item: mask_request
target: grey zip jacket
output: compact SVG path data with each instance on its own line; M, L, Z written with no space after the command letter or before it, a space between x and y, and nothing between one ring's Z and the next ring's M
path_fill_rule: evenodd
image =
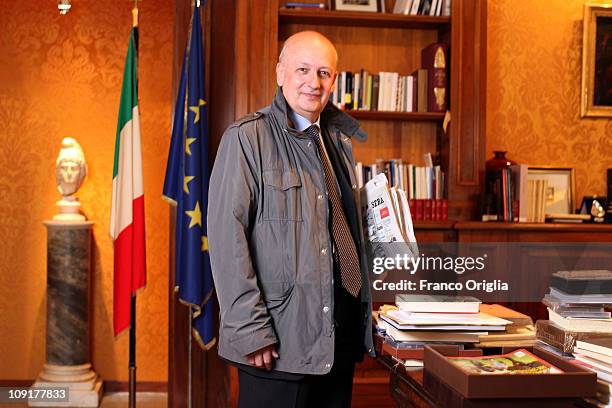
M289 127L287 116L288 106L279 88L272 105L233 123L223 135L210 179L208 214L208 241L214 281L220 307L219 356L231 361L247 365L246 355L274 343L280 356L273 364L273 370L302 374L324 374L329 372L334 362L333 273L330 235L328 228L328 204L323 169L318 156L316 142L304 133ZM321 125L326 128L349 172L358 211L360 211L359 194L354 172L351 137L366 138L358 122L329 103L321 114ZM361 299L367 306L363 321L365 328L364 346L370 355L374 356L371 325L371 296L364 249L363 230L359 225L362 282Z

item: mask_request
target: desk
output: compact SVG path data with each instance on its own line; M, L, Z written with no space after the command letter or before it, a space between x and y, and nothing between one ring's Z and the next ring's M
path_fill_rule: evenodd
M398 363L390 356L385 355L377 357L377 361L390 371L390 391L399 408L444 408L438 406L423 386L423 368L405 368L402 364Z
M573 408L586 406L580 404L578 399L571 398L521 399L465 399L456 392L428 373L424 374L423 368L407 368L396 362L391 356L386 355L377 357L377 361L390 371L390 393L399 408L531 408ZM435 390L433 395L423 386L424 376L427 376L428 388Z

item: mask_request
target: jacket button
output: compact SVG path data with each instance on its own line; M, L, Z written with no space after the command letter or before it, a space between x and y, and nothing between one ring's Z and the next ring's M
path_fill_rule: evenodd
M329 311L329 307L328 306L324 306L323 308L323 312L326 313Z
M357 188L357 185L355 184L353 184L352 187L353 190Z
M325 366L325 368L330 368L331 366L331 364L330 363L326 363Z
M312 142L309 141L308 143L308 147L311 147L312 146Z
M318 200L322 200L323 199L323 195L322 194L318 194L317 197Z
M321 252L322 255L326 255L327 253L327 248L322 248L320 252Z

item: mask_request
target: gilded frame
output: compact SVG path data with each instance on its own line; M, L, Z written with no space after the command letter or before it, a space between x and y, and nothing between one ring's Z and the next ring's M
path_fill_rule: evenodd
M582 78L581 97L581 117L612 117L612 73L611 69L612 63L612 3L605 4L585 4L584 10L583 27Z

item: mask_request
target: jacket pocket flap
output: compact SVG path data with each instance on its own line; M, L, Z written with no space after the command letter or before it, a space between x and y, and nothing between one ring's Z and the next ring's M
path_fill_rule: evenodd
M301 187L301 182L299 177L296 173L291 171L269 170L265 170L263 173L263 180L264 184L268 185L277 189L286 190L290 188L297 187Z

